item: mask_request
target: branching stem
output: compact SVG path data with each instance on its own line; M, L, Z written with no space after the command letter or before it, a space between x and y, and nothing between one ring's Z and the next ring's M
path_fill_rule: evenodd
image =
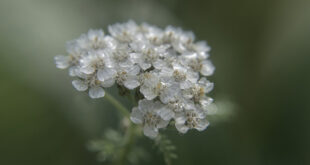
M124 165L126 162L127 157L135 143L137 135L136 132L135 127L134 125L130 123L129 127L127 129L125 136L125 143L123 149L121 150L116 164L119 165Z
M129 123L129 124L126 131L125 137L125 142L124 146L121 151L120 151L115 164L120 165L122 165L126 163L126 159L133 146L135 142L136 137L138 136L137 134L136 127L131 123ZM129 119L130 115L130 113L128 109L124 106L116 99L110 94L106 92L105 97L103 98L105 98L119 111L122 116L128 119ZM130 101L134 102L133 103L134 106L136 103L132 96L129 96Z
M122 115L125 117L129 118L130 114L128 109L124 106L116 99L110 94L107 92L106 91L105 96L104 98L108 100L111 104L114 104L112 105L116 107L116 108L121 114Z

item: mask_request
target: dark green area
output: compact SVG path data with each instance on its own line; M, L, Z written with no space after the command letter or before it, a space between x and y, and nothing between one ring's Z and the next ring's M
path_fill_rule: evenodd
M203 133L192 131L182 136L173 129L168 129L164 131L176 146L178 157L172 164L184 165L199 164L222 165L310 165L310 2L306 0L196 0L165 1L147 0L105 0L91 0L87 1L77 0L62 1L32 0L17 1L4 0L0 2L0 148L0 165L90 165L101 164L96 161L96 154L88 151L86 145L89 140L100 137L107 128L116 128L118 118L112 106L102 100L91 100L87 95L75 91L71 85L70 79L64 71L56 69L52 56L65 52L65 42L78 36L91 28L102 28L106 30L107 25L132 19L141 22L145 21L163 27L171 24L194 32L198 40L207 40L212 49L211 58L216 67L215 75L210 78L215 84L215 89L211 94L220 105L224 100L235 106L233 109L226 109L233 114L224 120L213 123ZM163 164L164 160L154 147L150 140L140 141L151 156L150 164ZM117 94L114 89L110 89L113 95ZM125 105L130 105L124 100Z

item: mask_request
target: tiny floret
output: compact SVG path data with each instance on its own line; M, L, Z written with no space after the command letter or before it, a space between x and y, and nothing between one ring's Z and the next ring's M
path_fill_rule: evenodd
M164 105L158 101L152 101L144 99L145 100L140 100L139 103L138 107L133 108L131 115L131 119L134 123L143 125L143 130L145 135L151 138L155 138L158 134L158 129L163 128L164 128L169 124L169 120L165 120L159 115L159 111L163 108L164 108Z

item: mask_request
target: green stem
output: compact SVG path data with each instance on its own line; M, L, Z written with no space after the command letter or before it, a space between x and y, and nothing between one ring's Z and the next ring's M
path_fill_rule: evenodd
M137 104L136 100L134 96L130 94L129 97L130 102L131 101L133 106L137 106Z
M125 143L123 148L120 152L117 161L116 159L116 164L121 165L125 164L127 156L131 150L131 149L135 142L137 135L136 127L131 123L129 123L125 136ZM129 119L130 115L130 114L127 108L124 106L116 99L110 94L106 92L105 97L111 104L116 107L116 108L124 117ZM135 100L131 97L129 95L130 100L134 103L132 104L136 104Z
M112 105L113 103L113 107L114 105L118 111L119 109L119 111L123 116L128 117L130 116L130 114L127 108L120 103L120 102L107 92L106 91L105 96L104 98L108 100Z
M127 157L132 148L135 143L136 139L137 136L135 130L136 132L134 125L130 123L129 127L127 129L125 136L126 140L125 138L125 144L123 148L120 152L118 159L116 163L118 165L124 165L126 162Z

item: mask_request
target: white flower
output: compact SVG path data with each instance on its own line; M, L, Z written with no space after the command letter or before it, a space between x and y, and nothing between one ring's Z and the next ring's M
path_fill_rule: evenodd
M80 69L78 64L79 62L79 58L81 57L76 57L71 55L67 56L59 55L57 56L54 57L54 58L56 65L57 68L62 69L67 69L67 67L69 71L69 75L73 77L77 75L77 72L79 72L79 68Z
M141 26L141 30L144 34L146 39L150 41L152 43L156 45L159 45L163 43L163 37L164 35L163 30L155 26L150 25L146 23L143 23Z
M213 89L214 85L204 77L197 82L199 83L194 84L189 88L184 90L183 93L184 97L191 99L196 103L200 104L202 106L206 106L211 103L212 103L213 99L210 98L205 95L210 92Z
M213 75L215 68L211 61L209 60L203 60L205 61L201 61L200 64L201 70L200 68L200 73L205 76L209 76Z
M211 49L210 46L209 47L205 41L199 41L199 42L188 45L190 46L187 48L197 53L198 57L201 59L207 59L209 56L209 54L208 54Z
M191 54L186 54L182 55L180 62L182 62L183 65L186 65L192 68L194 71L199 72L203 75L205 76L209 76L213 75L215 68L211 61L206 59L205 60L205 56L201 56L196 53L189 53Z
M115 63L122 67L128 67L133 66L134 63L132 58L130 56L130 50L128 45L126 44L118 44L118 45L115 50L111 49L106 49L105 52L107 54L113 59Z
M146 70L153 66L156 68L155 66L158 62L159 58L162 57L167 56L167 52L165 51L171 46L167 45L163 45L156 47L153 46L146 42L135 42L131 44L131 47L134 52L130 54L130 56L135 63L139 64L140 67L144 70Z
M165 68L171 68L173 67L173 63L177 63L179 59L178 59L176 54L171 53L167 53L169 54L167 55L163 58L159 58L158 60L153 63L154 68L160 70L161 70Z
M138 107L133 107L131 115L131 119L134 123L143 125L145 135L152 138L156 137L158 133L158 129L166 127L171 120L175 120L175 126L179 132L184 133L191 129L204 130L208 125L206 118L206 114L212 105L213 99L206 95L212 90L214 85L206 79L206 76L211 76L214 72L215 68L209 58L209 54L210 48L205 41L195 41L194 33L170 26L163 29L144 23L139 25L130 20L129 22L115 24L108 27L109 34L104 34L103 30L89 30L87 34L83 34L78 38L67 43L67 50L68 56L55 56L56 67L62 69L69 69L69 75L77 78L71 83L79 91L88 91L90 98L100 98L105 96L105 89L113 86L115 81L120 88L126 87L129 90L134 90L140 98Z
M132 58L135 63L139 64L140 67L144 70L149 69L152 65L152 61L156 60L158 59L158 55L149 47L149 44L142 42L135 42L131 44L130 45L133 51L133 53L130 53L130 58Z
M114 83L114 80L108 80L103 82L99 80L98 79L96 75L96 74L87 75L82 73L79 74L80 78L72 81L72 85L79 91L87 91L85 90L89 89L89 96L92 98L99 98L104 97L105 93L104 89L103 88L111 87Z
M90 51L87 56L84 57L80 59L80 68L81 72L85 73L86 74L91 74L98 70L103 70L106 68L113 68L114 66L114 64L108 55L107 55L102 51L95 51L97 52Z
M201 110L194 108L190 109L185 110L183 113L181 113L177 114L175 118L175 125L177 129L180 133L185 133L190 129L195 129L199 131L202 131L206 129L209 124L209 123L206 119L206 114Z
M55 56L54 58L56 65L57 68L61 69L65 69L69 67L71 62L71 60L70 56L69 56L57 55L59 56Z
M116 78L116 82L120 85L124 85L125 87L129 89L133 89L139 86L140 85L139 78L138 73L139 75L140 69L137 65L132 66L134 67L120 67L117 72Z
M67 51L69 58L69 64L70 62L69 69L68 68L70 77L75 77L80 71L80 59L87 55L87 51L83 50L77 43L76 40L71 41L67 42Z
M105 84L110 84L107 86L112 86L114 83L116 75L115 65L112 61L109 56L105 55L103 52L99 51L100 52L88 52L91 53L87 56L83 57L80 61L81 64L80 69L81 74L87 74L92 76L96 76L96 81L100 81ZM86 76L81 76L84 77Z
M108 29L111 35L112 36L122 42L127 42L131 41L135 38L137 37L136 34L139 29L138 30L138 25L133 21L131 20L125 23L119 23L109 26Z
M166 40L168 40L176 51L179 53L183 53L188 51L187 48L194 41L195 37L193 33L192 32L188 32L181 30L183 29L172 27L173 26L168 26L165 30L165 36Z
M160 99L163 104L165 104L164 108L163 108L159 111L159 115L165 120L169 120L172 118L174 118L177 113L182 113L187 107L187 109L195 106L193 102L183 97L181 90L177 84L174 84L168 88L165 89L160 96Z
M173 78L174 81L179 83L180 84L180 88L183 89L189 88L191 85L197 82L199 78L199 74L198 73L193 71L188 67L186 67L178 63L175 62L171 64L172 66L172 68L168 68L166 67L162 68L161 72L159 73L161 77L167 78L169 79Z
M143 82L141 86L140 87L140 91L144 96L147 100L152 100L158 96L160 96L162 92L165 88L167 88L172 85L170 84L165 82L161 79L157 73L153 72L151 73L147 73L142 76Z
M76 41L79 46L83 49L101 49L105 47L106 47L106 43L104 35L104 32L101 30L96 30L90 29L87 34L82 34Z
M81 49L80 48L76 43L75 41L71 41L67 43L67 53L70 55L66 56L60 55L54 57L55 63L56 63L56 67L60 69L65 69L69 68L69 75L72 76L76 76L76 73L79 67L79 61L84 55L85 57L86 52Z
M140 100L139 103L138 107L134 107L132 110L130 118L133 123L138 124L142 124L143 126L143 131L145 135L151 138L155 138L158 134L158 129L163 128L165 128L169 123L169 121L164 120L158 115L158 111L164 106L158 101L152 101L144 99L145 100Z

